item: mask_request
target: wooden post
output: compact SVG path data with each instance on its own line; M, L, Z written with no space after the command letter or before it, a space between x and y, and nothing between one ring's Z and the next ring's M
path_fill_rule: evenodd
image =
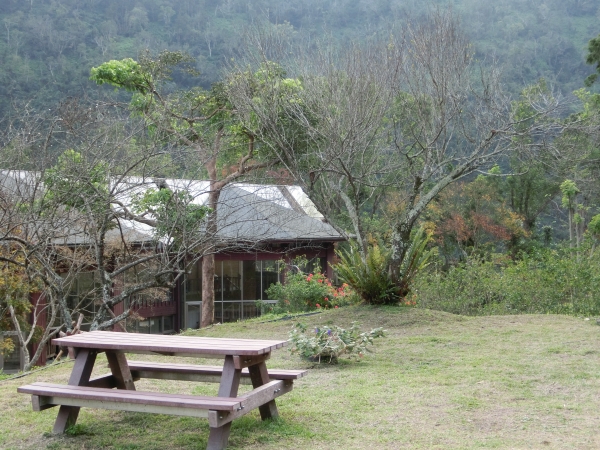
M260 363L248 367L253 387L255 389L270 382L270 380L265 362ZM278 417L278 412L275 400L273 400L260 406L259 409L262 420L264 420Z
M111 352L107 351L106 355L112 374L115 378L118 389L136 390L131 372L128 365L124 352Z
M73 369L68 384L76 386L86 386L89 382L97 354L96 350L83 349L79 349L77 353ZM74 407L62 405L60 409L52 432L58 434L64 433L68 427L75 425L79 413L80 407Z
M225 358L221 380L219 388L218 396L223 397L237 397L241 374L241 369L235 369L234 356L226 356ZM231 422L228 423L217 428L210 428L210 432L208 441L207 450L224 450L227 446L231 426Z
M2 371L4 367L4 352L2 351L0 351L0 371ZM4 333L1 333L0 331L0 348L3 348L4 340Z

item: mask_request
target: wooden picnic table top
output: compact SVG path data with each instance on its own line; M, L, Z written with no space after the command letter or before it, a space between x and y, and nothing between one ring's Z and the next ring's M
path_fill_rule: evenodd
M170 335L158 335L131 333L99 331L94 331L53 339L52 344L68 347L121 351L132 353L146 353L151 352L160 354L193 356L212 355L218 356L234 355L262 355L287 345L287 341L247 339L219 338Z

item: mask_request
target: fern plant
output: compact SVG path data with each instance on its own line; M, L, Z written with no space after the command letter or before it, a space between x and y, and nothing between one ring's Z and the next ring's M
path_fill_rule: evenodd
M356 244L352 243L349 251L336 251L339 258L340 262L332 266L337 273L339 278L345 282L353 288L363 300L366 304L394 304L398 302L399 298L397 294L396 288L389 274L388 269L390 252L381 248L376 244L369 247L369 251L364 260L363 260Z
M356 244L352 243L349 251L336 251L340 262L332 266L340 278L354 289L367 304L395 304L409 293L411 284L416 274L427 266L432 254L426 248L430 238L422 227L413 235L410 246L402 263L400 279L395 284L389 273L390 251L376 244L369 246L368 253L363 259Z
M403 299L410 291L410 287L417 273L427 267L430 263L433 251L426 248L431 238L422 226L412 236L410 246L402 262L400 271L401 276L397 284L399 296Z

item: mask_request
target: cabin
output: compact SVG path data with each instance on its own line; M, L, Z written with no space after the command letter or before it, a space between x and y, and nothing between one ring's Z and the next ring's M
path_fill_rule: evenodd
M282 280L283 268L281 264L290 264L298 255L308 259L310 270L319 270L330 278L333 274L329 263L333 262L335 243L345 240L343 236L330 225L299 186L234 183L227 186L222 190L217 208L218 238L222 248L217 250L215 256L215 322L237 321L258 316L261 312L256 301L274 302L265 291L272 284ZM201 259L191 267L166 301L145 303L135 312L144 319L130 323L128 331L158 334L169 334L185 329L199 329L201 306ZM166 179L166 185L175 189L185 186L195 197L199 203L206 203L209 182L204 181L172 180ZM120 304L115 310L115 314L122 312L127 305Z
M300 255L308 261L308 270L319 270L330 278L333 274L330 264L333 260L335 244L346 239L329 224L299 186L232 183L221 190L217 211L217 246L214 250L215 258L215 322L237 321L258 316L262 313L257 300L268 303L278 300L267 297L266 288L279 281L284 282L284 265L288 266ZM158 334L172 334L182 330L199 328L201 320L202 290L201 269L202 259L192 264L185 277L179 280L174 288L162 298L136 297L135 320L127 320L126 327L127 332ZM207 204L209 183L205 181L174 179L161 179L159 184L175 190L185 189L192 195L194 204ZM72 284L68 302L72 305L81 304L82 298L94 289L99 275L92 270L79 274ZM119 232L129 240L142 244L152 239L152 228L141 223L122 221ZM0 361L0 367L7 371L18 369L19 355L17 351ZM80 233L74 232L61 245L85 245ZM38 364L42 365L56 353L50 344ZM141 187L157 182L131 178L128 182ZM114 306L114 313L119 316L129 305L125 303ZM94 302L90 300L88 313L93 312ZM32 301L40 301L39 295L32 295ZM114 331L122 331L121 325L116 325ZM90 326L85 320L82 329Z

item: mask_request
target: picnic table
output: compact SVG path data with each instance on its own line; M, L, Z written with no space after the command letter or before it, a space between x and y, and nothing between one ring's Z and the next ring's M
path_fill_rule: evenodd
M273 351L286 345L287 341L154 335L98 331L85 333L54 339L52 344L73 348L76 357L68 385L39 382L17 388L19 393L32 394L32 405L35 412L56 406L60 406L53 433L64 433L67 428L75 424L81 407L156 413L208 418L210 430L207 450L226 449L232 420L242 416L258 407L262 420L277 417L278 413L275 399L292 390L294 380L305 375L307 371L267 369L266 362ZM137 391L135 382L142 378L211 382L219 382L218 396L203 396ZM209 358L224 358L223 366L212 366L133 361L127 361L126 353ZM90 380L97 355L102 352L106 354L111 373ZM239 384L245 382L252 385L254 390L238 396Z

